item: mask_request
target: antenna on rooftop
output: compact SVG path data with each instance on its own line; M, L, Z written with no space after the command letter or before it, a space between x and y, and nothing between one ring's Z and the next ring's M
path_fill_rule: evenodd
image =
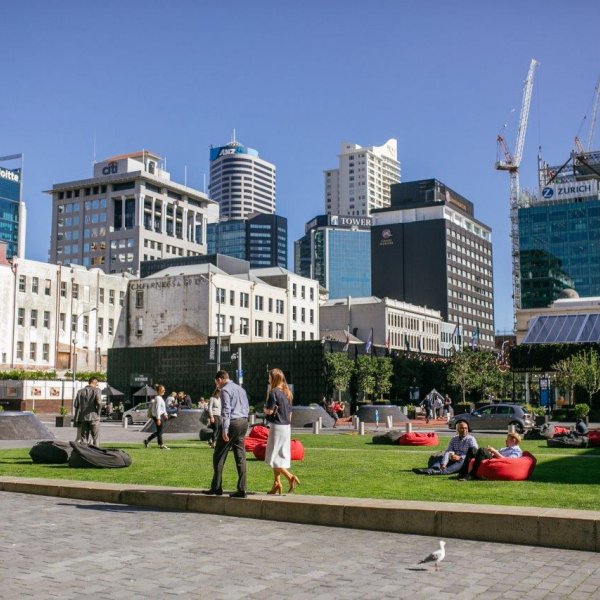
M232 142L236 142L236 129L234 128L232 132Z
M94 129L93 138L93 164L97 163L96 162L96 129Z

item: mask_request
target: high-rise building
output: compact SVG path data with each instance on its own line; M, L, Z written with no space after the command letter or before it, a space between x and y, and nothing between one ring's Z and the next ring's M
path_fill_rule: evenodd
M287 268L287 218L273 214L255 214L245 219L237 219L223 220L208 225L208 254L220 254L241 259L248 261L253 269L269 267L278 267Z
M397 140L391 138L383 146L363 148L356 144L342 141L340 154L338 155L339 165L337 169L324 171L324 190L325 212L332 215L369 216L372 210L389 206L390 185L400 182L401 168L397 156Z
M258 152L235 141L223 146L210 149L210 173L209 196L220 205L220 220L239 219L247 217L253 213L274 213L276 208L276 169L274 165L260 158Z
M381 298L387 297L440 311L444 320L459 326L461 342L466 343L475 338L474 343L487 347L494 346L494 329L491 228L474 218L474 208L471 202L435 179L430 179L399 184L392 186L391 207L374 212L371 233L371 262L372 294Z
M600 150L579 155L573 154L568 163L558 167L551 167L542 162L540 166L541 193L539 198L527 198L518 209L519 255L520 263L521 309L549 307L560 297L562 291L567 288L575 289L580 297L600 296L600 175Z
M0 157L0 240L7 243L6 255L9 259L14 257L25 258L25 240L26 210L22 195L23 158L21 154Z
M142 261L203 254L207 252L206 231L207 223L218 220L218 206L203 193L187 186L171 181L169 173L163 169L160 157L147 151L113 157L94 164L94 178L55 184L48 193L52 194L53 202L50 262L58 264L80 264L87 267L97 267L108 273L128 272L137 275Z
M327 290L330 299L350 296L355 297L371 296L371 250L370 231L371 219L367 217L359 217L336 215L319 215L305 225L305 235L295 242L295 272L302 276L318 280L322 288Z

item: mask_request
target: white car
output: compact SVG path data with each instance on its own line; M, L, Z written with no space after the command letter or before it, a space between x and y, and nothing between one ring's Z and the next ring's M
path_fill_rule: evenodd
M144 424L148 419L148 409L152 403L146 402L137 405L134 407L124 412L123 417L127 419L128 425L137 424Z

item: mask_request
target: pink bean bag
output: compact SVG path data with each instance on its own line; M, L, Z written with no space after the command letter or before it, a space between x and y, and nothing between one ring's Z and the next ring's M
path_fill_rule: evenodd
M291 440L291 460L296 460L301 461L304 457L304 448L302 443L298 440ZM255 457L259 460L264 460L265 458L267 442L259 442L252 451Z
M419 446L437 446L439 442L437 433L408 432L404 434L399 438L398 442L400 445Z
M592 447L596 447L600 446L600 431L598 430L590 430L587 435L588 439L588 444Z
M495 458L482 461L477 471L477 476L483 479L490 480L502 480L519 481L529 479L532 474L537 462L536 458L526 450L521 458Z

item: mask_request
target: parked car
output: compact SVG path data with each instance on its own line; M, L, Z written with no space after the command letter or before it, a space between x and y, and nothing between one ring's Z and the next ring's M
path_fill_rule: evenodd
M495 404L483 407L471 413L465 413L453 416L448 422L449 428L454 429L459 422L467 422L471 431L494 430L502 430L506 431L509 425L514 425L517 432L522 433L530 429L534 426L534 417L524 409L521 405L513 404Z
M146 403L141 403L123 413L123 417L127 419L128 425L144 423L148 420L148 409L151 403L145 402Z

